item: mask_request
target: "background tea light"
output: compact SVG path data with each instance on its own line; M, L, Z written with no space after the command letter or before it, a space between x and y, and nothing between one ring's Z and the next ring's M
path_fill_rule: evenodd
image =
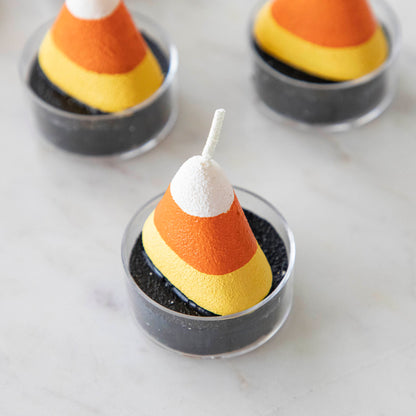
M401 41L400 25L393 10L382 0L375 0L370 3L379 22L365 38L365 42L356 43L355 37L360 36L359 31L354 29L350 34L352 46L336 48L309 42L283 28L274 20L271 5L281 3L262 3L254 10L250 26L250 42L254 70L253 81L260 105L267 113L296 127L324 129L334 131L344 130L367 123L380 115L391 103L395 93L397 81L396 65ZM319 36L307 25L301 25L297 30L303 32L306 26L312 31L306 35L314 37ZM331 39L323 38L318 41L332 46ZM284 38L273 45L272 40L278 35ZM347 5L366 4L360 0ZM354 15L345 20L354 22ZM363 19L361 15L356 20L360 23ZM372 22L371 16L367 16L370 25ZM362 29L365 35L366 30L365 25ZM306 20L309 15L302 15ZM388 42L388 53L385 57ZM349 43L347 38L342 41Z
M37 30L27 42L20 59L20 73L39 127L46 139L60 148L75 153L91 156L105 156L116 155L125 157L134 156L152 148L164 138L173 126L177 116L177 104L174 86L178 62L176 49L161 28L144 16L136 15L135 22L122 1L116 4L106 0L95 0L87 7L77 1L65 3L55 21L47 23ZM71 13L72 8L79 14L91 14L91 19L79 18ZM101 13L105 16L95 19Z

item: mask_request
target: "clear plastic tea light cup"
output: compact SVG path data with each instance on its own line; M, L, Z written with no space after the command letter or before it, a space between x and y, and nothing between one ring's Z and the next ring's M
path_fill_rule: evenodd
M132 157L149 150L165 138L176 121L178 110L176 85L178 62L177 50L163 30L150 19L140 14L132 13L136 25L144 35L156 44L167 60L167 69L163 84L153 95L143 102L126 110L115 113L99 115L86 115L73 113L59 109L46 102L33 91L30 85L30 75L37 56L38 50L44 36L53 24L53 20L42 25L27 42L22 53L19 66L20 76L25 87L38 126L42 134L47 140L63 150L79 154L93 156L109 156L118 155L124 157Z
M389 54L387 60L378 68L365 76L350 81L324 84L295 79L273 68L260 56L253 39L253 24L258 12L266 2L262 0L252 13L249 33L252 59L254 68L253 75L253 81L260 109L279 121L283 121L295 127L331 131L343 131L369 122L381 115L391 103L395 94L397 82L397 62L401 40L400 24L394 12L384 0L371 0L371 5L378 20L382 26L389 44Z
M295 256L295 244L293 235L282 215L269 203L255 194L235 186L236 194L243 208L247 209L266 220L273 226L280 236L284 243L288 258L288 268L284 277L278 286L263 300L249 309L232 315L202 317L179 313L160 305L145 294L131 275L129 263L133 248L141 232L143 225L149 214L153 211L163 195L158 196L147 203L134 215L125 232L122 243L122 257L127 283L127 289L134 315L141 329L156 343L168 349L191 356L215 358L239 355L255 349L266 342L282 327L288 316L292 306Z

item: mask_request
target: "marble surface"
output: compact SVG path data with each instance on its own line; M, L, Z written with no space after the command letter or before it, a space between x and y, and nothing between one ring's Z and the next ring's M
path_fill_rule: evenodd
M378 120L362 128L338 135L296 131L273 122L258 111L251 87L246 23L254 2L247 0L148 0L127 2L131 8L158 18L174 38L180 53L180 116L168 139L144 156L126 162L78 158L62 153L44 143L35 128L17 73L17 58L25 40L38 25L55 14L61 1L0 0L0 116L2 131L0 191L0 412L1 416L50 415L102 416L153 415L280 415L361 416L416 415L416 100L416 46L415 3L410 0L394 0L394 6L404 26L398 96L389 110ZM137 207L166 187L176 169L186 158L201 151L215 107L225 107L228 112L216 159L225 169L232 182L260 193L280 209L294 230L298 251L294 306L286 325L271 341L254 352L230 360L197 360L170 353L152 344L136 328L127 305L119 246L124 228Z

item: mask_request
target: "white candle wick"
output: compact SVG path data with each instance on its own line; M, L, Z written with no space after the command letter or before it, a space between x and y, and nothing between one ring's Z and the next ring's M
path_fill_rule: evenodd
M202 152L202 158L206 161L212 159L217 145L218 144L225 115L225 109L217 109L214 115L211 127L206 143Z

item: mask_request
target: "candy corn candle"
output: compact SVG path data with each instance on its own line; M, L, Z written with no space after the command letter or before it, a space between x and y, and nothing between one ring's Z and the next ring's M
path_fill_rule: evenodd
M73 153L94 156L122 155L126 157L134 156L150 149L166 137L177 119L177 91L175 87L178 64L177 50L161 26L148 17L136 12L129 13L123 0L62 0L62 7L58 16L40 26L28 40L22 52L20 70L23 82L28 91L37 124L43 136L57 147Z
M323 130L340 131L369 122L380 115L392 101L396 85L396 64L400 43L400 26L394 13L384 0L271 0L260 5L253 13L251 24L250 39L254 61L254 84L258 95L270 115L269 109L280 115L279 120L288 121L294 126L307 127L313 126Z
M135 25L122 0L66 0L55 22L43 41L39 50L39 64L41 69L51 83L69 96L89 107L108 113L118 112L134 106L149 98L163 83L163 75L158 62Z
M122 243L122 258L127 280L127 288L134 315L140 327L157 343L175 351L196 356L222 357L241 354L262 345L282 326L289 314L292 303L295 249L293 236L285 220L272 205L255 194L238 187L232 187L220 166L213 159L224 116L224 110L217 110L202 154L189 158L177 171L165 192L144 204L132 218L125 231Z
M372 12L366 0L274 0L265 4L258 14L254 27L254 35L257 43L263 50L272 56L292 66L305 72L328 80L341 81L355 79L370 73L381 65L385 60L388 54L388 44L382 29Z
M225 315L239 312L253 306L267 296L271 288L272 280L272 272L265 256L254 236L232 187L220 167L212 158L224 114L223 110L217 110L212 128L202 155L192 157L184 163L174 177L164 196L146 222L143 229L143 246L151 262L166 278L177 289L190 300L203 309L219 315Z

